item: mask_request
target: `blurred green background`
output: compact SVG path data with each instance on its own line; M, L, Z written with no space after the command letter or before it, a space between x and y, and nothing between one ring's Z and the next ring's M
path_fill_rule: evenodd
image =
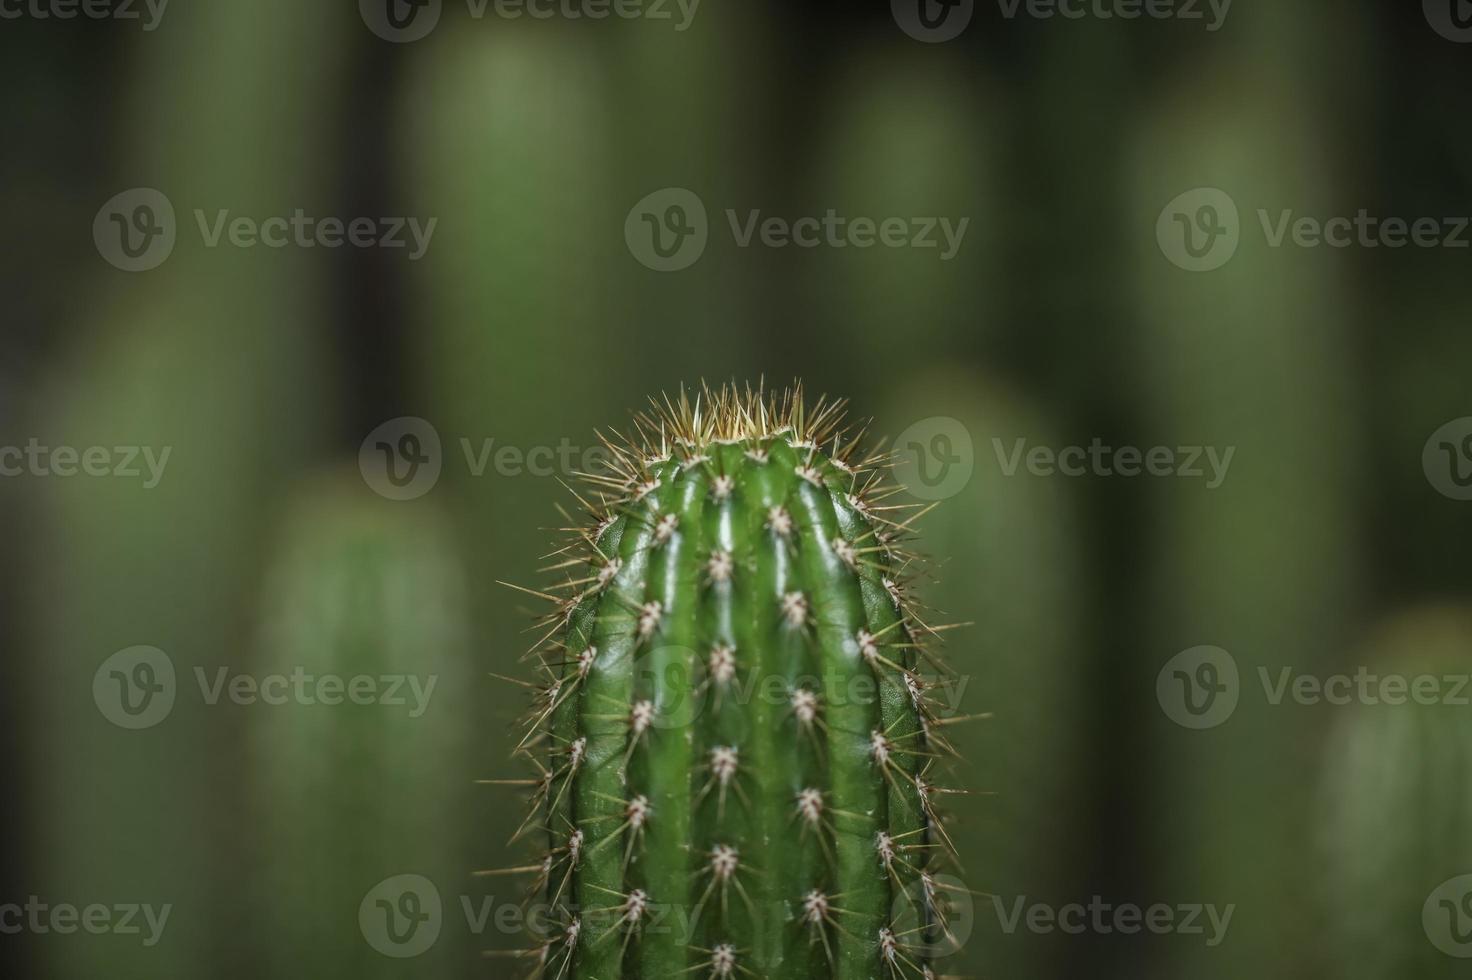
M975 623L948 636L959 712L993 717L950 730L961 753L950 825L971 897L959 949L937 972L966 977L1429 978L1465 976L1472 945L1472 736L1472 710L1456 680L1472 672L1472 568L1461 553L1472 494L1471 280L1472 140L1465 119L1472 13L1465 2L1066 2L1070 17L1030 3L536 3L537 18L510 4L179 0L88 17L62 0L1 0L3 330L0 623L10 669L0 689L0 734L11 801L0 813L0 958L11 976L503 977L519 966L482 953L517 949L523 879L473 873L525 863L516 789L475 782L524 775L507 758L528 692L491 674L517 674L532 603L496 580L532 583L597 427L620 426L649 394L709 380L788 382L846 398L922 479L923 548L939 560L920 592L940 620ZM1205 447L1233 453L1223 479L1009 465L1018 440L1026 447ZM436 679L425 705L268 703L209 690L294 672ZM760 222L825 218L964 226L956 248L777 243ZM233 244L227 221L296 214L372 223L372 244ZM1288 677L1436 677L1436 705L1272 695ZM376 902L407 874L439 896L432 941L410 951L374 931ZM1356 236L1336 248L1291 223L1360 215L1434 224L1426 244ZM131 904L170 909L156 942L114 927ZM122 710L131 687L168 685L173 705L156 720ZM58 448L104 447L114 475L71 474ZM158 481L116 473L129 447L169 454ZM393 218L414 219L427 247L378 247ZM52 916L58 906L108 909L96 933ZM404 490L383 469L423 453L433 464ZM1210 681L1236 708L1198 717L1188 707ZM1120 928L1155 907L1169 909L1166 929Z

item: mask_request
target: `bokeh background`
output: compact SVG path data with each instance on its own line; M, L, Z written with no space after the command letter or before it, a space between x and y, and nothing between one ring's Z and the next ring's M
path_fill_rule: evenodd
M162 937L35 928L0 910L0 953L11 976L503 977L519 965L481 953L526 945L513 929L524 880L472 873L520 864L517 789L474 782L523 774L507 759L527 691L491 674L515 674L533 601L495 582L535 583L573 465L531 466L537 447L585 448L652 393L707 379L789 381L846 398L921 471L953 474L921 529L937 564L922 594L942 619L974 623L946 644L966 684L959 709L993 717L953 729L960 752L951 825L972 897L960 950L938 972L966 977L1437 978L1465 975L1472 944L1472 713L1455 679L1472 670L1466 471L1472 472L1468 231L1445 241L1472 208L1472 137L1466 124L1472 9L1460 0L1395 3L1260 0L1168 5L1169 17L1041 16L1026 4L919 5L708 1L625 17L511 16L458 2L395 8L410 26L394 30L374 3L172 0L155 20L39 17L30 0L0 18L4 246L0 446L169 448L162 479L23 471L0 479L0 632L7 654L0 709L6 795L0 903L171 907ZM293 215L435 219L429 248L209 246L194 217ZM438 678L427 709L210 701L196 682L297 670ZM726 216L822 217L968 219L961 248L740 246ZM1028 447L1212 447L1234 453L1224 480L1003 466L1020 439ZM408 873L430 881L443 902L436 941L412 957L383 956L358 918L381 882ZM370 474L379 426L411 415L439 436L439 480L409 500L388 500ZM159 190L175 209L173 252L143 272L118 268L106 202L137 187ZM1353 216L1436 220L1437 245L1273 243L1260 218ZM1324 679L1359 673L1438 680L1435 706L1269 696L1284 675ZM651 269L642 214L665 220L670 187L692 193L707 214L704 249L683 269ZM160 650L177 674L167 717L134 729L106 706L118 676L139 679L137 646ZM1212 681L1236 707L1204 728L1183 706L1193 680ZM1117 909L1171 909L1164 934L1118 929ZM1074 933L1045 923L1073 903L1111 910ZM1232 913L1223 931L1193 905Z

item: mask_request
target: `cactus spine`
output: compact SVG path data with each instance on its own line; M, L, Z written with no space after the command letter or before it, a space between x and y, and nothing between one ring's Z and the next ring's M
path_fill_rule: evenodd
M805 409L800 391L774 396L728 389L662 402L635 420L634 437L609 439L610 473L592 477L600 503L585 503L594 526L577 532L554 568L567 576L537 652L545 685L520 750L549 757L532 804L551 847L539 881L556 922L535 953L539 971L573 977L742 976L860 978L922 975L935 853L949 846L932 807L931 765L943 746L923 693L924 627L905 598L907 521L901 508L883 503L883 460L858 458L842 424L842 404L821 400Z

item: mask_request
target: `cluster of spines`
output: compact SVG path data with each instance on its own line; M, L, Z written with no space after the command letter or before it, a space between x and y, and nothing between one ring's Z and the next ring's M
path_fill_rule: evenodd
M951 748L929 697L926 676L949 673L929 643L948 627L926 624L910 594L918 563L905 545L924 508L891 499L903 489L889 481L890 457L878 452L859 458L863 435L844 430L842 402L804 403L800 387L776 395L727 387L655 402L634 418L632 433L600 436L610 461L605 472L578 474L592 490L575 496L586 518L561 529L568 535L545 570L561 579L548 590L520 589L552 604L535 625L536 641L527 654L540 678L518 752L533 764L531 808L516 837L536 835L547 842L540 862L506 871L534 876L529 898L548 902L552 921L529 950L535 976L568 976L583 958L618 976L631 942L679 943L680 972L732 978L794 949L791 935L758 935L757 924L789 923L835 975L863 975L877 961L892 977L931 977L923 946L947 929L938 866L955 852L936 807L935 769ZM751 548L767 548L778 579L845 575L850 615L842 630L804 589L775 581L773 621L756 627L731 612L742 596L753 595L735 533L731 503L739 466L758 492L770 489ZM836 805L834 787L821 785L837 743L827 717L833 658L850 655L876 681L875 723L840 730L848 752L865 757L849 779L873 785L892 820ZM769 680L740 654L746 646L772 648L790 670L781 706L762 703L754 687ZM764 850L795 827L799 844L790 866L760 868L743 853L748 840ZM786 751L796 764L779 774L743 765L742 742L755 743L762 758ZM757 906L778 874L805 886L777 892L786 907L763 916ZM651 918L694 897L687 918L678 914L644 936ZM746 947L733 942L725 927L744 912ZM757 718L722 708L743 690ZM685 876L689 891L667 897L657 884ZM838 887L866 876L890 884L884 889ZM638 658L651 679L633 680L625 665ZM620 679L605 691L600 676L614 662ZM702 631L688 611L693 602L705 616ZM773 787L802 773L789 793ZM583 806L573 806L580 776ZM708 744L695 744L695 721ZM686 737L653 737L672 728Z

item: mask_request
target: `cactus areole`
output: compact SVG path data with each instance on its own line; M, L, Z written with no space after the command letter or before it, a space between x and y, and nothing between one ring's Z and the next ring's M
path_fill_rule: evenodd
M951 845L934 807L933 765L948 750L924 694L932 660L924 642L938 630L921 622L905 591L914 567L904 545L915 513L889 481L887 457L858 455L861 438L843 429L843 402L804 403L801 388L777 394L730 387L658 400L634 419L630 436L604 436L612 462L577 495L589 519L553 558L557 585L536 593L555 602L532 653L540 676L529 727L517 750L538 767L531 813L520 834L542 845L533 902L545 910L528 951L535 976L581 980L633 978L870 978L931 976L929 951L947 927L936 874Z

